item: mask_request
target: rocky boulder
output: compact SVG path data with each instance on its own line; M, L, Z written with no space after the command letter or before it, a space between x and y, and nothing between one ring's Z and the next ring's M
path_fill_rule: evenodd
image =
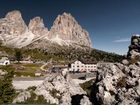
M138 61L140 61L140 35L136 34L135 36L134 34L131 38L131 45L129 46L129 50L127 56L127 58L131 64L136 63Z
M17 97L13 100L13 103L18 103L23 102L29 98L31 97L31 93L28 91L24 91L20 93L19 93Z
M84 96L83 97L80 102L80 105L92 105L92 103L90 102L88 97Z
M8 72L4 70L0 69L0 76L6 76L4 75L8 74Z
M53 103L60 105L71 105L72 98L71 97L75 95L86 95L86 93L79 85L75 84L71 78L70 79L68 75L65 79L65 77L61 75L59 75L55 77L50 76L52 77L47 77L43 83L42 85L38 86L36 90L35 91L36 94L39 95L43 95L47 101L51 103L51 104L55 104Z
M72 105L72 102L75 102L72 97L74 96L77 99L75 100L79 100L79 103L76 103L76 105L92 105L90 101L89 102L89 98L86 96L86 92L77 84L69 77L69 75L62 76L60 73L59 75L55 76L57 75L52 75L46 78L43 83L34 90L34 93L38 96L43 96L46 101L47 101L46 103L54 104L59 105ZM21 102L23 102L27 99L25 98L25 100L23 100L23 97L26 97L28 96L26 94L21 97L20 93L15 99L14 102L15 103L20 101ZM78 97L80 96L81 98ZM20 100L18 99L21 99L21 101ZM22 92L21 94L23 94Z
M102 64L98 64L98 71L96 81L94 85L94 92L95 90L97 91L92 93L95 93L92 95L96 97L95 98L94 102L98 105L139 105L140 103L140 93L139 95L140 87L139 89L140 85L139 83L140 79L140 63L139 63L135 65L124 66L123 64L115 63L116 64L110 63L106 63Z

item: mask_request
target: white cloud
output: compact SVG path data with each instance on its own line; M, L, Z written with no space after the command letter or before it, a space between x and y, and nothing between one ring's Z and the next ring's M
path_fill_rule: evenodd
M130 38L124 38L122 39L115 40L112 42L119 43L126 42L130 42Z

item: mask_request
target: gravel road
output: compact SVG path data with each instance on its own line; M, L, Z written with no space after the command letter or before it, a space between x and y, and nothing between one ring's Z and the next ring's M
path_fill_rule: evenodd
M45 78L46 77L17 77L13 79L13 83L12 83L15 89L19 90L26 89L29 87L33 86L37 86L41 84ZM78 73L74 74L70 74L70 75L73 79L75 82L75 83L80 84L78 83L83 83L90 80L95 78L95 74L91 74L81 73ZM87 80L77 79L84 76L85 76L85 74L87 78L85 79ZM51 74L54 75L58 75L56 74Z

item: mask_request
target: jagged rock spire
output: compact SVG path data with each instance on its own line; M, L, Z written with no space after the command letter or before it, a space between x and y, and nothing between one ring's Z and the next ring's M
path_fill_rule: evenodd
M81 27L75 19L70 13L65 13L65 11L62 15L58 15L58 16L55 20L52 27L51 28L49 36L49 38L55 38L56 36L63 40L66 40L72 42L70 43L75 43L80 45L92 47L91 40L90 40L88 32Z

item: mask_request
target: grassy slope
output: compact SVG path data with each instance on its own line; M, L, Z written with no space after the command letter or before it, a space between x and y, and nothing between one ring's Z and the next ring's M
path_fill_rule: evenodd
M113 53L110 53L102 51L95 49L90 49L90 50L87 48L83 48L85 49L78 48L76 49L71 47L65 46L53 46L51 49L51 51L49 51L38 49L28 49L26 48L22 49L18 49L21 53L23 58L25 58L29 56L31 56L31 59L36 61L40 60L38 61L46 61L52 58L55 61L61 63L59 62L64 62L64 64L67 60L67 63L78 59L81 60L85 60L85 61L87 60L96 62L100 61L111 62L120 62L122 60L123 56ZM15 57L15 53L17 49L5 47L6 46L1 46L0 49L0 51L4 52L10 56L13 57Z
M12 65L15 69L15 75L18 76L22 76L20 75L27 76L35 76L35 72L38 70L40 70L40 68L41 64L12 64Z

